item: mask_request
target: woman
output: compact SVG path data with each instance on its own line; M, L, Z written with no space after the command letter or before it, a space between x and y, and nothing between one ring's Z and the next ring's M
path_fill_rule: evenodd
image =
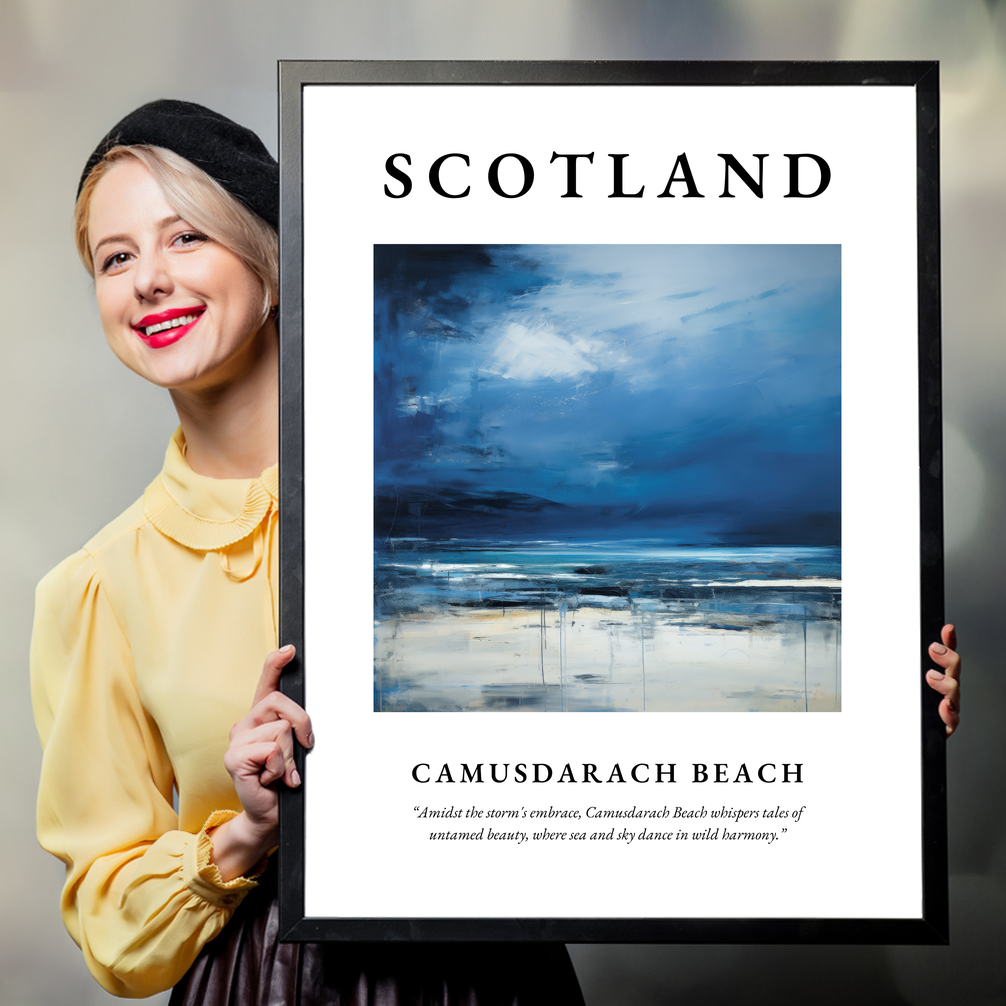
M574 973L563 946L279 945L270 852L277 843L277 785L300 785L293 759L294 737L307 748L314 744L309 716L276 688L293 649L276 647L278 394L277 271L278 172L276 164L254 133L198 105L162 100L140 108L113 127L87 163L78 192L76 234L79 254L92 275L104 333L114 353L134 372L169 391L180 419L161 472L140 500L48 575L39 585L32 648L33 703L44 752L38 809L39 841L66 864L63 918L98 983L118 996L147 996L175 985L172 1003L338 1003L379 999L382 1003L583 1004Z

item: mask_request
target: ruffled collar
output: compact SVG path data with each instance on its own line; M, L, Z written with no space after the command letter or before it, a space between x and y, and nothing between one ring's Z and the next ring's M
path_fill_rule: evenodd
M278 502L278 465L267 468L258 479L215 479L195 473L186 462L184 437L179 426L169 442L162 471L146 490L143 499L145 517L161 532L186 547L200 551L213 551L226 548L251 534L260 524L271 508L275 509Z

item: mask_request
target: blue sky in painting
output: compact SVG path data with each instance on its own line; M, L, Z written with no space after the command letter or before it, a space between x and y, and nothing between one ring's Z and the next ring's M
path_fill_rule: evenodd
M422 246L375 246L375 535L442 537L658 537L684 543L838 545L840 538L840 247L835 245L698 245Z

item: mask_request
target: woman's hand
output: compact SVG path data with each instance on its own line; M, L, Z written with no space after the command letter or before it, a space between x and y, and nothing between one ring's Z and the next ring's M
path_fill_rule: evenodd
M928 685L944 696L939 705L939 714L946 727L946 736L950 736L959 725L961 658L956 651L957 645L956 633L953 625L948 624L944 626L941 632L941 643L932 643L929 648L929 655L943 670L930 669L926 676Z
M242 813L209 833L213 848L211 857L225 881L244 874L254 867L278 840L278 792L273 784L280 780L293 789L301 783L294 761L293 735L306 747L313 747L314 741L310 718L303 708L278 690L278 682L283 669L296 654L293 645L269 653L249 713L232 727L224 764L230 774L243 809Z

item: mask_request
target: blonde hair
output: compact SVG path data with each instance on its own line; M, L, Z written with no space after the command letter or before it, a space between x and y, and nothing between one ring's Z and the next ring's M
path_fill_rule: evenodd
M237 255L259 279L263 288L263 324L278 299L278 236L275 229L243 204L195 164L166 148L144 145L112 147L90 172L81 189L76 203L74 223L76 247L82 262L93 279L95 270L88 239L90 201L98 182L117 161L132 158L143 164L150 172L162 190L169 205L182 219Z

